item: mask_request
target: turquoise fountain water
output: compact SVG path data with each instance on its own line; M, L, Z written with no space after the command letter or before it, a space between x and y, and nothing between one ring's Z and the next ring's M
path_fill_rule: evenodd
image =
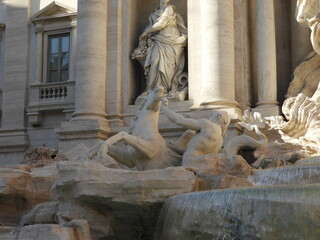
M320 165L297 165L269 170L262 170L255 173L250 177L251 182L259 187L218 190L186 194L171 198L165 204L160 215L154 240L287 240L320 240Z

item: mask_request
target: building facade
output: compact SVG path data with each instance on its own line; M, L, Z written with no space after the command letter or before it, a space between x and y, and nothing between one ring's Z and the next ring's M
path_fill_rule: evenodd
M139 106L137 98L144 91L145 81L143 70L130 56L138 44L138 39L148 22L148 17L152 10L159 6L159 0L66 0L62 1L42 0L0 0L0 106L1 110L0 147L0 165L21 163L25 150L43 146L67 151L81 143L90 147L120 131L127 129ZM194 118L207 118L212 109L225 109L236 122L243 110L249 108L261 112L264 116L279 115L279 109L284 99L294 69L312 49L309 38L310 34L309 29L300 27L295 20L296 0L171 0L187 25L188 31L188 44L185 52L187 63L184 70L188 75L188 96L184 101L171 101L169 107L175 111ZM168 139L178 137L182 130L162 116L159 123L160 132ZM236 134L236 130L231 127L230 134Z

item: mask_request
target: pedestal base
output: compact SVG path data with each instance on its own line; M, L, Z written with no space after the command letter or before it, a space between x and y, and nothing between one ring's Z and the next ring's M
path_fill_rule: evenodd
M260 112L263 117L278 116L280 115L280 111L279 106L271 105L262 105L255 108L252 108L252 112Z
M1 129L0 132L0 166L10 165L21 164L24 159L23 155L29 145L28 136L24 129L19 129L13 130L9 129Z
M106 140L109 136L111 131L110 130L109 125L107 120L103 120L99 119L100 120L89 119L91 120L80 120L74 121L62 122L60 128L55 131L59 136L59 140L58 147L59 151L67 152L69 150L80 144L83 144L89 148L93 147L97 143Z

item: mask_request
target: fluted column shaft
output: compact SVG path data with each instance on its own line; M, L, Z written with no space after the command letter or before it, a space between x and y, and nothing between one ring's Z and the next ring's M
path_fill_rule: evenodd
M234 58L234 31L233 8L233 0L201 0L201 36L202 62L201 105L211 108L220 107L236 107L235 96Z
M107 40L107 1L103 0L78 0L78 7L78 17L77 34L76 81L75 112L73 115L73 120L86 119L103 119L106 117L105 108L105 93L106 71L106 62L107 58L106 54Z
M256 104L257 108L261 108L260 110L266 115L278 115L277 88L276 54L275 22L274 19L274 2L267 0L256 0L255 5L255 16L256 26L255 30L256 46L256 75L258 91L258 101Z

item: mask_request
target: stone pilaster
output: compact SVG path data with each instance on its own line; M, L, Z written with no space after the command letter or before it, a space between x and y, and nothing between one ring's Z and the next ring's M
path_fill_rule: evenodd
M6 159L11 159L11 165L20 162L23 158L22 152L24 152L28 144L28 140L25 127L26 117L25 110L27 95L28 71L29 36L29 9L29 1L21 0L11 0L7 7L7 23L5 31L5 47L3 84L2 107L2 122L0 132L0 151L1 155L0 164L1 166Z
M106 118L106 78L107 56L107 1L103 0L78 0L77 34L76 77L75 111L72 115L72 119L68 122L63 122L57 132L59 135L59 150L66 151L80 143L83 143L90 147L98 142L106 139L110 130L108 122Z
M2 23L0 23L0 62L3 62L4 60L4 43L3 38L4 40L3 33L5 29L6 25ZM0 64L0 91L2 95L3 79L3 72L4 68L3 64ZM0 107L2 111L2 104ZM2 98L2 96L0 97ZM0 100L2 101L2 99Z
M108 40L107 49L108 54L107 65L107 81L108 87L106 90L106 106L109 124L113 127L123 126L123 121L121 120L122 110L122 105L129 105L129 103L125 101L125 98L129 98L131 94L129 90L130 88L130 71L131 71L129 62L133 60L129 56L132 50L129 44L133 36L131 29L132 22L135 22L132 17L134 1L118 0L108 0L108 9L107 36Z
M40 84L41 82L42 74L43 70L42 65L43 67L43 34L44 36L43 26L41 26L40 24L36 26L36 33L37 45L39 50L37 51L36 66L37 71L36 71L34 83L36 84Z
M257 102L255 111L261 112L264 116L279 115L279 109L277 99L277 82L276 59L276 46L275 31L274 8L274 1L256 0L252 2L252 7L254 19L254 40L256 48L255 51L255 67L256 69L254 73L257 87Z
M106 61L107 33L107 1L103 0L93 0L89 1L85 0L78 0L78 24L77 41L76 74L75 112L73 115L73 120L88 119L106 119L105 104Z
M251 73L250 44L250 36L249 13L249 0L235 0L234 3L234 11L235 45L235 96L236 100L239 104L240 109L244 110L251 106L252 99L251 98Z
M234 27L233 4L233 0L201 0L201 50L202 56L201 62L202 66L201 73L201 101L200 105L206 108L212 109L217 108L237 108L238 104L235 100L234 49Z
M201 63L202 59L201 58L202 55L201 50L201 34L202 36L200 25L201 27L201 1L193 0L188 0L188 74L189 80L188 84L189 92L189 99L194 101L194 107L196 108L200 105L201 101L201 78L202 80Z

